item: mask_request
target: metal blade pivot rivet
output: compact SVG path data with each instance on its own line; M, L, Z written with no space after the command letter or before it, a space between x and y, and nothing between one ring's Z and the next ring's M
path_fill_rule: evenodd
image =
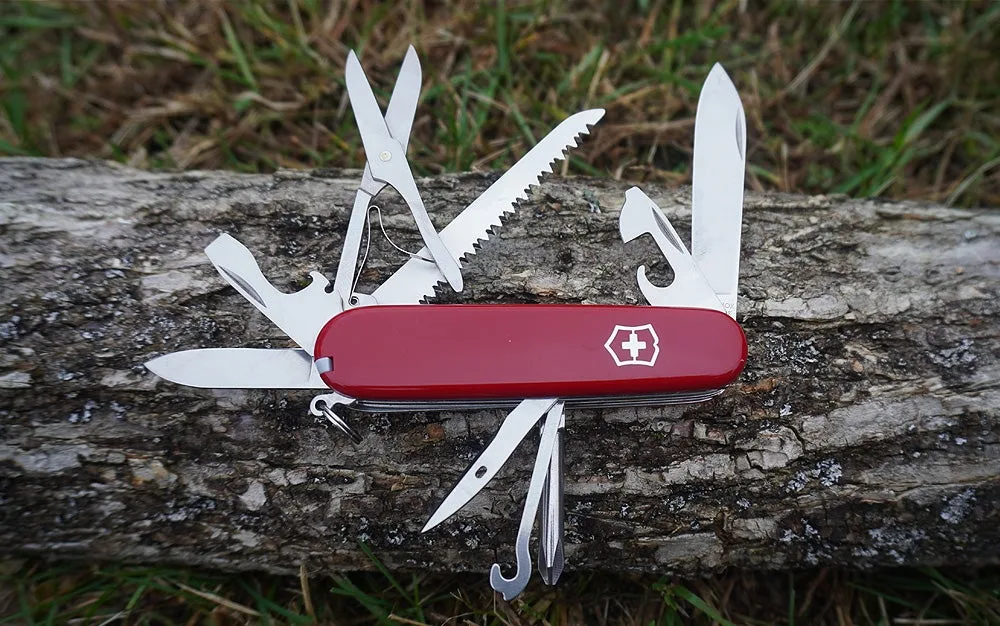
M392 156L391 154L388 150L384 150L379 153L379 159L384 162L386 162L390 161Z

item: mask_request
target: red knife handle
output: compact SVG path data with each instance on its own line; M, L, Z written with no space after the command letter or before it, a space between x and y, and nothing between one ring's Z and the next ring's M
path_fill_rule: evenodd
M321 377L333 390L361 400L462 400L543 397L634 396L717 389L735 380L746 362L747 346L742 328L728 316L715 310L640 306L566 305L392 305L354 308L331 319L318 335L314 357L323 362Z

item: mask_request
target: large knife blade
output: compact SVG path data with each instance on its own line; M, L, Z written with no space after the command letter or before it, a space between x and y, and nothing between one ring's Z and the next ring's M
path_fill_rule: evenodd
M469 468L424 526L421 532L425 532L433 528L462 508L470 500L490 481L503 466L523 439L532 428L557 402L558 398L524 399L503 421L492 441Z
M730 316L736 316L744 183L746 131L744 111L737 90L721 65L717 63L713 66L702 88L696 114L693 165L692 219L692 256Z
M503 217L515 210L518 201L526 199L529 188L538 184L543 174L552 172L552 164L564 158L568 150L577 146L578 137L590 133L589 128L597 123L604 115L604 109L593 109L580 112L569 117L552 130L447 226L441 231L440 236L448 251L460 265L470 256L476 253L476 245L501 226ZM376 304L412 304L434 295L434 287L445 279L434 265L418 258L412 258L371 294ZM425 247L416 255L426 257L428 252Z

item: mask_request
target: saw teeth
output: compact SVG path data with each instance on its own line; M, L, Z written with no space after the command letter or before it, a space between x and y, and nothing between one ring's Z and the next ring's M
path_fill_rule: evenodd
M550 174L554 172L553 166L558 162L564 161L567 157L568 151L579 146L579 140L582 136L590 134L590 129L594 126L588 124L585 129L570 139L569 143L565 144L559 156L552 159L535 177L534 182L528 183L527 187L523 188L511 203L509 209L504 209L500 215L500 223L491 225L486 231L485 237L477 239L473 245L473 249L463 254L459 259L460 266L470 261L470 257L475 255L493 236L497 235L504 225L504 220L515 212L520 202L530 199L531 189L541 186L541 180L545 174ZM434 285L435 296L439 287L443 286L445 281L441 281Z
M490 238L496 235L503 228L505 220L516 211L520 202L529 199L532 188L541 186L541 180L544 175L553 173L555 164L566 159L569 151L579 146L583 136L589 135L594 124L584 124L584 128L569 138L557 155L552 158L547 164L541 167L531 182L517 192L505 208L501 210L498 216L498 223L489 225L485 230L484 236L475 240L469 249L458 257L460 267L468 263ZM438 290L444 287L446 281L442 280L431 286L431 293L426 294L419 302L426 303L428 299L438 298ZM602 110L598 120L604 115Z

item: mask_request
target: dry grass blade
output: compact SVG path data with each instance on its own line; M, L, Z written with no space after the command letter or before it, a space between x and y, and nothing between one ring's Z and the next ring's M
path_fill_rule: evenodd
M251 608L218 595L215 593L197 589L177 581L173 581L167 582L160 579L160 583L166 585L171 584L186 592L210 601L218 605L252 617L260 617L261 613Z
M316 615L315 608L313 604L311 592L306 568L304 563L301 563L299 570L299 583L305 609L307 614L314 619L316 619Z
M837 27L832 30L827 40L817 54L802 70L789 85L785 88L784 92L793 92L798 90L809 78L817 69L830 53L836 43L841 37L854 17L860 5L860 0L855 0L841 20Z
M393 622L402 624L406 624L414 626L426 626L426 622L418 621L414 620L394 614L389 614L387 619Z

